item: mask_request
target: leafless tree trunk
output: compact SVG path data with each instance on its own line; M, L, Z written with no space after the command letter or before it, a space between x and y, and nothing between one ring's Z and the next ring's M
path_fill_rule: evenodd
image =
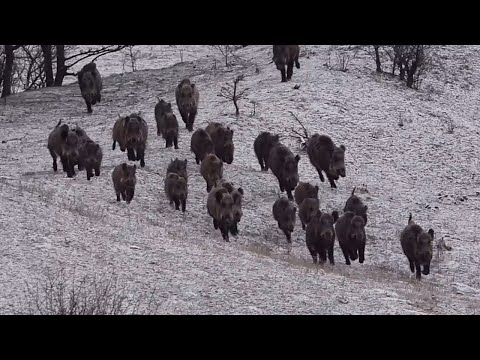
M2 91L1 98L5 98L11 94L12 81L12 77L14 61L14 51L22 45L5 45L5 62L3 72L3 87Z
M56 45L56 55L57 59L56 68L56 73L54 82L54 86L61 86L62 84L67 71L67 69L65 65L65 45Z
M41 45L44 59L44 68L46 79L46 87L52 87L54 84L53 70L52 61L52 45Z
M376 71L377 73L381 73L382 72L380 56L379 49L379 45L373 45L374 47L375 53Z

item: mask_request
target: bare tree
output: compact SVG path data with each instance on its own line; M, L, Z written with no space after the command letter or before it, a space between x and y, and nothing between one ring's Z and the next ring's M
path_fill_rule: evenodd
M52 87L54 84L53 70L52 55L52 45L41 45L43 55L44 59L44 69L46 81L45 82L46 87Z
M56 45L56 72L54 84L56 86L61 86L65 77L68 76L76 76L76 73L68 72L68 70L78 63L86 59L92 58L91 62L94 61L100 57L108 54L120 51L129 45L109 45L98 48L88 48L86 51L74 52L70 55L68 49L63 45Z
M10 95L12 90L12 79L14 63L14 52L22 46L20 45L4 45L5 61L3 67L3 74L2 78L3 86L2 91L1 98L4 98Z
M233 101L234 105L236 109L236 116L238 117L239 116L239 112L238 101L243 98L245 94L249 89L249 88L244 89L240 91L237 91L237 87L238 83L244 79L244 75L238 75L233 81L233 85L228 83L226 84L227 86L222 87L220 93L218 96L222 97L228 100L225 101Z

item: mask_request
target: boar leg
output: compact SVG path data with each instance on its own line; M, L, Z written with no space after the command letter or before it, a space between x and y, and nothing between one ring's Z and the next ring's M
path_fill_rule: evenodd
M335 244L331 243L333 244L329 247L328 252L328 258L331 265L334 265L335 264L334 259L334 247L333 245Z
M94 170L95 170L95 176L100 176L100 166L96 166Z
M319 257L319 260L321 264L325 263L327 259L327 254L326 249L322 249L324 248L320 249L319 249L318 253Z
M287 195L289 200L292 201L294 200L291 190L287 190Z
M358 251L359 255L359 263L363 263L365 259L364 254L365 247L364 245L360 247Z
M116 191L117 202L121 201L120 200L120 192Z
M216 231L219 227L218 224L218 223L215 219L213 219L213 224Z
M293 242L291 240L291 233L289 231L285 230L282 231L285 233L287 240L288 244L289 243Z
M175 149L179 149L178 144L178 138L177 136L173 138L174 146Z
M285 72L285 67L284 67L280 70L281 72L281 82L287 82Z
M416 275L416 279L419 280L421 279L421 267L419 262L415 261Z
M193 132L193 126L194 122L197 112L196 110L192 110L189 115L188 120L187 130L191 132L192 130Z
M346 247L341 245L341 247L340 245L343 254L345 258L346 264L347 265L351 265L350 258L347 250Z
M174 198L175 208L176 210L180 210L180 200L178 198Z
M182 212L185 213L186 209L186 200L182 200L181 202L182 206Z
M327 177L330 183L332 189L333 188L337 188L336 184L335 183L334 179L331 175L327 174Z
M133 161L137 160L136 159L135 153L133 149L134 148L128 148L127 151L127 156L128 160Z
M292 74L293 76L293 61L287 64L287 81L291 80Z

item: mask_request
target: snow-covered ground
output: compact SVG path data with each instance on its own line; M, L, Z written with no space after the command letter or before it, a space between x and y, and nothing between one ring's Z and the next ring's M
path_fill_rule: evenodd
M122 56L99 59L98 66L105 80L102 100L89 115L76 83L13 95L0 107L0 232L0 313L23 311L25 282L34 283L47 269L74 268L77 274L99 274L113 268L138 295L155 289L159 313L174 314L477 314L480 306L479 259L480 247L475 230L480 213L480 189L477 171L480 152L478 114L480 75L480 46L448 46L438 50L444 67L430 74L419 91L412 90L386 75L375 75L373 59L362 55L355 59L346 73L325 68L327 46L308 46L310 56L300 58L301 69L294 69L292 82L283 83L271 60L271 46L249 46L237 52L245 61L227 69L209 47L196 45L180 65L178 50L164 46L142 48L142 60L135 73L122 73ZM365 263L346 266L337 242L335 249L336 266L313 266L298 218L290 250L270 211L279 191L274 174L261 172L253 151L253 141L260 131L280 132L283 142L300 155L299 179L320 185L321 209L341 211L354 185L367 190L359 193L369 207L368 238ZM180 125L179 150L165 149L163 139L156 136L153 110L158 96L174 103L174 88L183 77L190 77L200 89L200 106L194 128L204 127L210 121L221 121L234 129L235 162L225 166L224 177L243 187L245 196L239 236L225 243L206 212L206 186L189 148L190 136L175 109ZM142 111L150 129L145 168L138 170L135 197L131 204L117 203L110 176L114 166L127 160L126 153L111 150L111 129L117 116ZM69 180L61 171L55 174L46 145L48 134L58 121L83 126L91 138L100 143L104 152L101 176L88 181L84 172ZM291 133L291 127L300 130L288 111L293 111L311 133L324 133L346 147L347 178L340 180L336 191L321 181ZM399 234L407 222L409 211L419 225L436 230L436 242L443 237L452 250L440 253L435 249L431 273L419 282L413 278L399 242ZM162 186L168 162L175 157L188 159L189 195L185 216L169 206ZM248 98L240 102L241 117L234 117L234 106L217 96L221 87L240 73L246 76L240 87L249 87ZM447 132L449 118L453 123L454 133Z

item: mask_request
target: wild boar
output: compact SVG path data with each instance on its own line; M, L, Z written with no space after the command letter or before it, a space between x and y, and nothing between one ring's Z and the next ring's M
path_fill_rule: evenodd
M333 210L332 214L324 213L319 210L311 219L306 228L306 244L315 265L317 262L317 255L321 264L325 263L327 259L327 253L328 255L328 259L331 265L335 265L334 258L334 250L335 232L334 225L338 218L338 212Z
M274 219L277 221L279 228L283 231L286 236L288 243L291 243L291 234L294 230L296 219L296 212L297 210L293 203L284 197L281 197L274 202L272 210Z
M286 191L289 200L293 200L293 196L291 192L295 189L299 180L298 171L298 163L300 159L299 155L294 156L292 152L287 147L280 143L277 143L271 150L268 159L268 165L279 182L280 189L282 192Z
M97 68L95 63L91 62L91 63L85 65L80 71L77 76L82 96L87 106L88 113L92 113L92 106L101 101L102 79L100 74Z
M165 192L170 202L170 205L175 202L175 209L180 211L180 204L181 202L183 214L186 210L186 202L188 194L188 185L186 179L176 173L169 172L165 179Z
M354 261L358 258L360 263L363 263L365 259L365 247L366 243L365 222L363 218L350 211L347 211L339 218L335 226L336 232L340 247L345 257L346 265L350 265L351 264L350 260Z
M200 172L207 184L207 193L215 186L217 186L218 182L223 176L223 162L214 154L207 154L204 158L200 166Z
M302 201L302 202L299 207L299 217L301 221L303 231L304 230L306 229L306 225L310 222L313 216L315 216L319 209L320 203L318 198L307 198Z
M364 205L362 201L358 196L354 195L354 194L356 187L354 187L352 191L351 195L347 200L344 208L344 212L350 211L360 216L364 219L366 225L367 221L367 214L368 206Z
M198 165L201 162L207 154L215 153L214 144L209 134L203 129L197 129L193 134L191 138L191 150L195 155L195 160Z
M233 130L226 126L220 123L212 122L204 129L210 136L214 144L215 154L224 162L230 165L233 161L234 152L233 135Z
M136 165L131 166L126 163L121 164L116 166L112 173L112 179L114 187L115 192L117 197L117 202L120 201L120 194L124 202L125 200L128 205L134 197L136 182Z
M186 125L187 131L193 131L193 126L196 115L198 110L199 98L199 92L195 84L188 79L183 79L176 88L175 92L176 102L181 116L183 121Z
M300 66L299 59L300 49L298 45L273 45L273 55L272 60L275 64L277 69L281 72L281 82L286 82L290 80L293 74L293 65L295 64L296 68L300 70ZM285 65L288 68L285 72Z
M144 157L148 134L148 126L145 120L138 114L135 113L125 117L121 117L115 122L112 133L113 142L112 149L115 150L116 141L120 144L120 149L123 153L127 149L128 160L135 161L140 159L140 166L144 168L145 164Z
M216 186L209 194L207 200L207 209L208 213L213 219L213 224L215 229L220 229L223 239L228 242L229 240L229 230L234 222L233 209L233 205L234 201L232 196L225 187L221 186Z
M269 132L261 132L257 137L254 142L254 151L260 165L262 171L268 171L268 158L270 151L273 146L279 142L279 135L274 135Z

